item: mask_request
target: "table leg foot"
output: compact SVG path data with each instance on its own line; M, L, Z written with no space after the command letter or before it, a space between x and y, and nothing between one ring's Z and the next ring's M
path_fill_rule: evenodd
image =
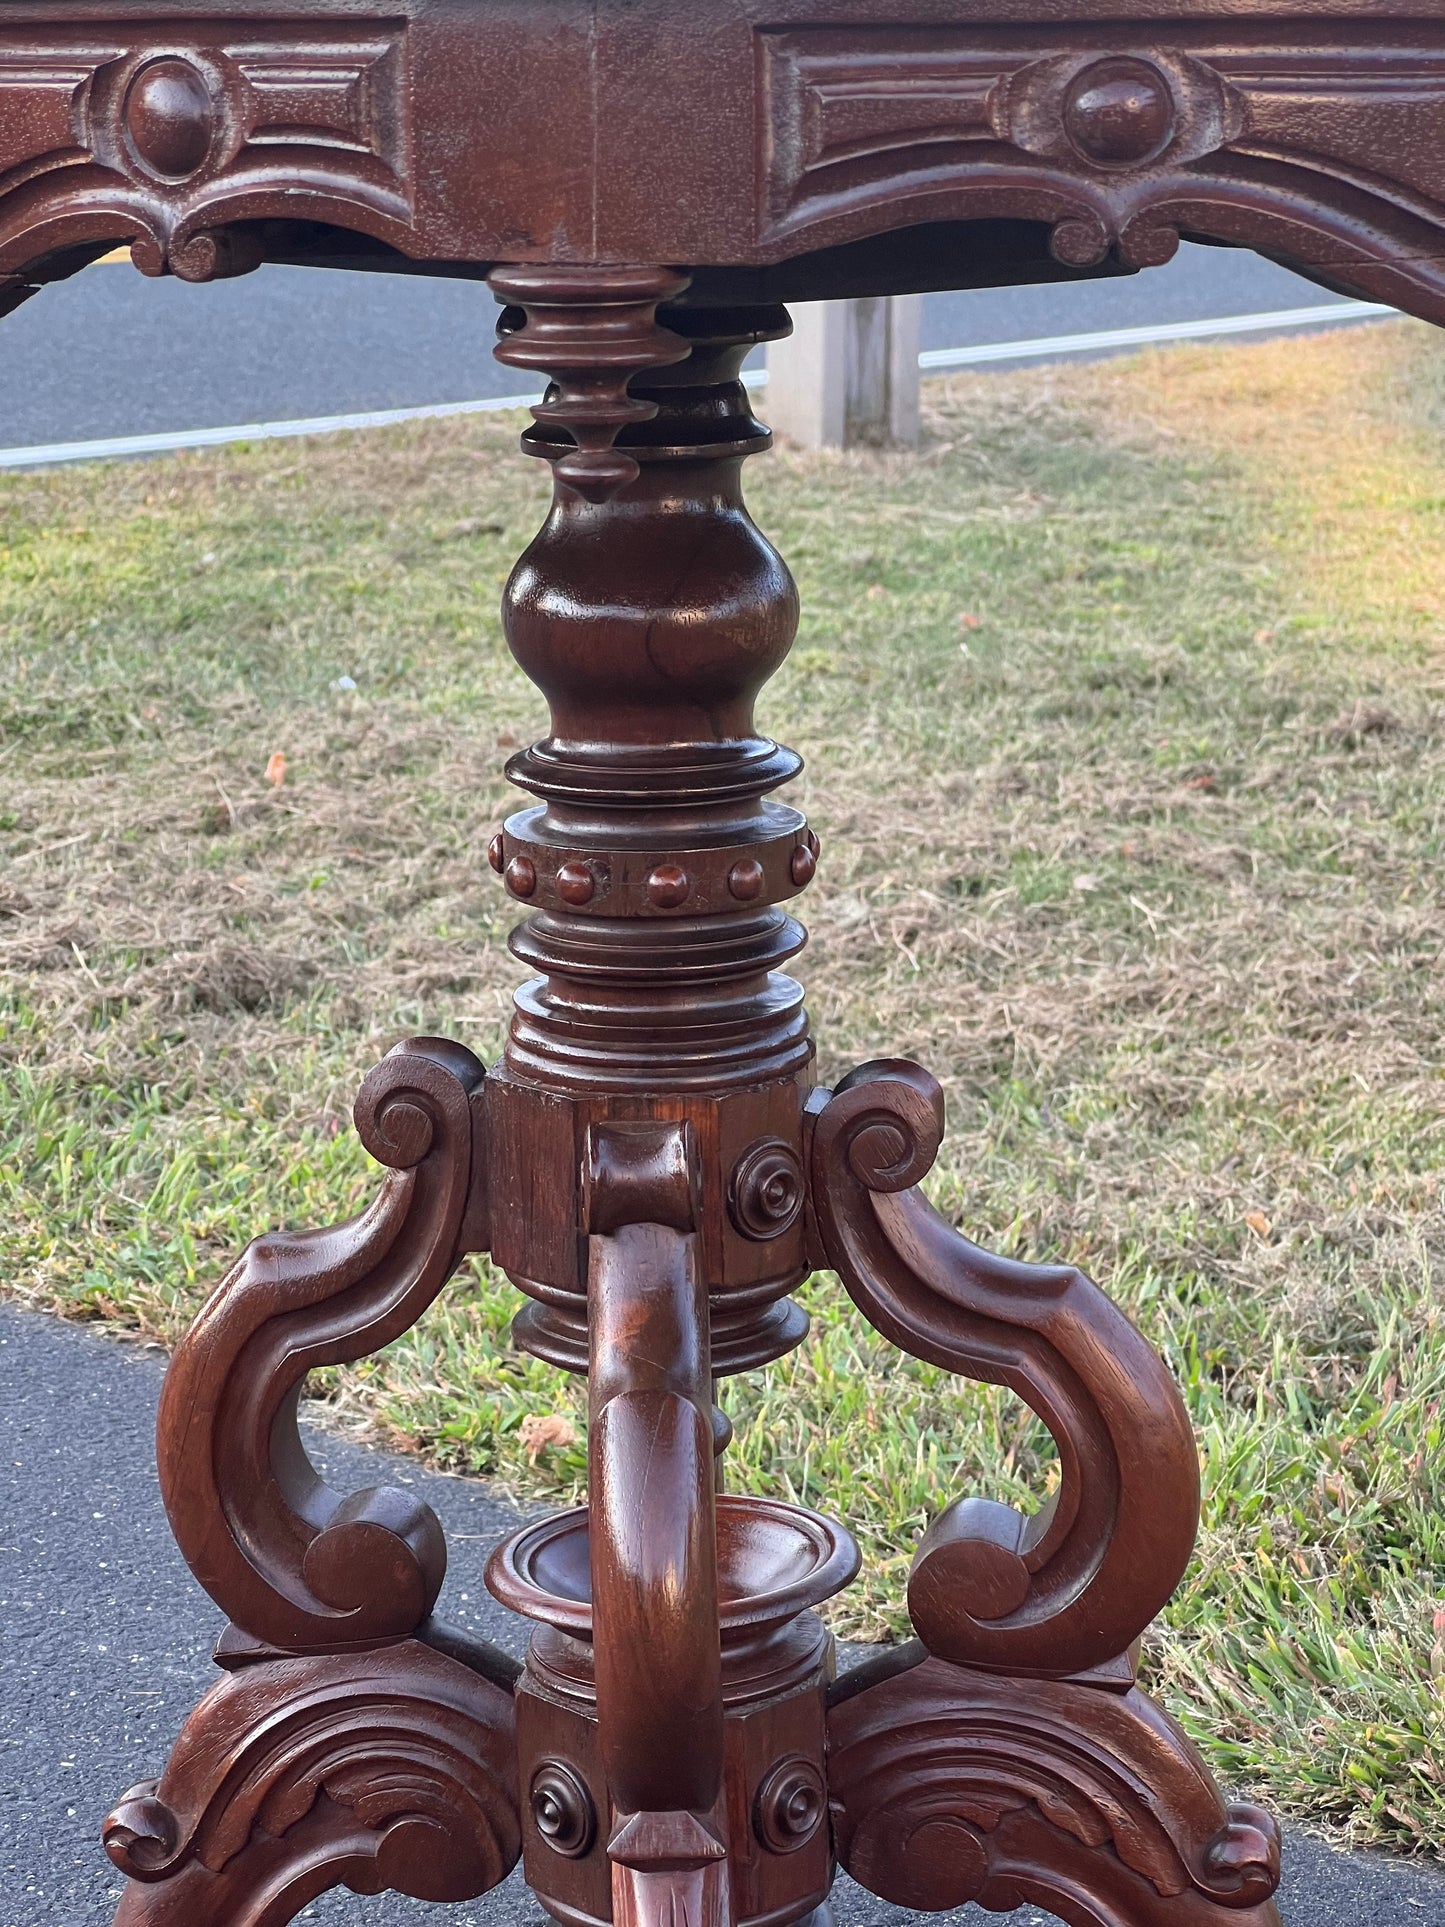
M1120 1694L1100 1685L990 1675L931 1658L915 1647L916 1664L839 1701L829 1715L829 1785L837 1848L843 1867L869 1891L905 1907L938 1912L971 1902L1001 1912L1031 1901L1082 1927L1278 1927L1272 1895L1279 1879L1279 1833L1271 1817L1253 1805L1225 1805L1194 1748L1176 1724L1136 1687Z
M391 1889L428 1901L473 1899L504 1879L520 1853L511 1693L424 1644L408 1640L362 1654L257 1661L224 1678L202 1700L183 1730L160 1781L132 1788L105 1823L105 1849L128 1879L115 1927L282 1927L322 1891L342 1884L363 1895Z

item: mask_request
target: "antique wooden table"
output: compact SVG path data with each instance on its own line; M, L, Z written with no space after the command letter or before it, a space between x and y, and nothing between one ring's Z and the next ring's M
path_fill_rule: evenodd
M1166 260L1181 234L1260 249L1336 286L1445 322L1445 0L769 0L136 0L8 0L0 24L0 308L127 240L140 270L202 281L272 261L486 276L503 304L500 357L552 382L523 446L553 465L555 504L504 596L510 646L549 700L552 726L507 772L539 801L509 818L486 854L526 914L512 947L527 967L502 1061L488 1072L462 1045L424 1037L395 1049L362 1084L356 1127L388 1172L368 1213L331 1231L261 1238L217 1290L170 1367L159 1430L160 1476L178 1543L231 1622L216 1654L225 1674L186 1724L160 1780L131 1790L105 1826L130 1927L278 1927L329 1885L464 1900L496 1884L520 1856L540 1903L566 1927L777 1927L825 1912L836 1859L876 1895L921 1909L1034 1902L1083 1927L1268 1927L1279 1840L1267 1814L1224 1803L1180 1729L1133 1684L1138 1640L1185 1570L1199 1509L1196 1446L1170 1377L1124 1316L1079 1272L994 1258L939 1219L916 1188L941 1140L940 1090L924 1069L887 1059L817 1091L800 989L782 970L804 933L783 908L814 876L818 840L773 793L800 765L753 726L754 697L789 649L798 610L789 572L742 506L742 460L768 445L737 376L748 346L787 330L784 301L1115 272ZM715 1385L802 1342L807 1322L786 1294L815 1265L835 1270L863 1316L904 1351L1016 1390L1057 1439L1061 1489L1031 1518L979 1497L950 1504L917 1547L907 1591L916 1640L835 1683L817 1606L851 1579L858 1556L845 1527L788 1505L719 1492L715 1468L730 1436ZM467 1254L486 1251L527 1296L518 1343L589 1380L591 1507L524 1530L492 1559L491 1588L536 1625L525 1670L433 1617L446 1554L437 1519L402 1491L331 1492L301 1451L295 1401L308 1368L364 1355L408 1328Z

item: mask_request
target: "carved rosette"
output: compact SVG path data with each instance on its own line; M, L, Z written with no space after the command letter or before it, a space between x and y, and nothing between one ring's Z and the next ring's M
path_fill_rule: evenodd
M1057 261L1085 272L1111 255L1130 268L1168 260L1183 233L1251 247L1318 268L1331 281L1445 322L1441 271L1445 183L1438 161L1445 130L1445 41L1436 22L1372 23L1368 35L1281 37L1270 21L1198 17L1171 27L1120 22L1111 28L1050 23L934 27L832 24L761 28L756 43L769 132L758 212L759 234L774 248L824 247L908 224L1006 218L1047 225Z
M404 90L404 36L393 24L278 24L266 34L245 33L230 22L133 35L102 24L47 37L32 26L0 43L0 276L53 250L128 238L141 271L203 281L247 272L261 260L259 242L243 223L280 216L329 221L401 246L412 219Z
M202 1921L278 1927L328 1887L344 1883L361 1894L391 1889L427 1901L473 1899L502 1881L521 1853L511 1695L428 1646L407 1642L363 1655L269 1661L247 1667L216 1685L188 1720L160 1781L134 1787L105 1822L105 1850L131 1882L117 1916L117 1927L198 1927Z
M990 120L998 135L1025 153L1096 182L1092 204L1057 221L1050 246L1056 258L1070 266L1094 267L1115 247L1125 265L1139 268L1168 262L1180 244L1178 229L1150 217L1136 183L1154 171L1179 169L1227 145L1241 130L1245 114L1239 97L1209 66L1171 49L1147 54L1070 54L1037 61L1001 78L990 98Z
M935 37L927 47L891 47L878 35L872 66L845 29L807 27L763 36L774 123L789 136L773 143L770 212L780 231L809 224L844 197L860 206L873 193L894 202L905 179L916 172L915 193L928 188L960 205L939 208L933 217L1011 212L1051 224L1055 257L1070 267L1095 267L1113 247L1128 266L1165 262L1178 246L1178 230L1152 212L1161 184L1238 140L1247 124L1246 100L1214 66L1175 46L1024 52L1016 35L991 48L987 32ZM921 84L916 94L897 88L900 69Z

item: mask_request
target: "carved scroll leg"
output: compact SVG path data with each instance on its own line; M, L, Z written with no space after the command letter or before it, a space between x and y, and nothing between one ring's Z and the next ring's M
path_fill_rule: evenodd
M389 1170L375 1204L357 1220L327 1230L259 1238L215 1291L173 1359L162 1394L157 1443L161 1488L176 1539L194 1574L231 1619L217 1657L235 1672L206 1697L186 1725L159 1787L135 1790L107 1823L106 1849L133 1881L120 1908L120 1922L207 1927L274 1927L324 1888L342 1882L364 1892L392 1886L423 1898L470 1898L501 1878L518 1855L510 1693L443 1652L449 1635L427 1622L445 1571L445 1542L435 1514L400 1488L341 1495L326 1486L306 1456L297 1425L297 1399L308 1370L377 1351L416 1321L465 1254L486 1242L475 1123L484 1070L469 1050L425 1037L399 1046L365 1080L355 1110L360 1137Z
M934 1160L943 1134L942 1096L936 1081L915 1065L886 1060L854 1071L818 1109L812 1147L811 1194L823 1261L832 1267L867 1320L901 1350L971 1379L1009 1387L1044 1420L1059 1451L1059 1488L1052 1501L1029 1517L984 1498L963 1498L940 1515L917 1550L907 1600L915 1629L931 1654L997 1672L1066 1677L1103 1668L1115 1673L1137 1637L1171 1597L1193 1550L1199 1507L1199 1465L1190 1420L1168 1371L1129 1320L1094 1283L1073 1267L1029 1265L992 1254L960 1235L915 1188Z
M419 1642L406 1641L365 1654L257 1662L222 1680L201 1702L182 1732L161 1780L132 1789L105 1823L105 1849L129 1879L115 1927L282 1927L323 1890L342 1884L363 1895L393 1889L421 1900L473 1899L503 1880L520 1853L511 1694Z
M297 1426L297 1400L309 1369L356 1360L385 1346L417 1321L467 1252L485 1247L486 1225L475 1122L485 1074L470 1051L446 1040L420 1037L398 1046L366 1077L354 1113L362 1142L389 1170L374 1205L354 1221L321 1231L267 1235L255 1241L213 1293L173 1358L163 1388L158 1427L158 1471L171 1528L193 1574L234 1623L226 1650L336 1651L412 1634L429 1615L445 1574L445 1538L431 1510L397 1487L342 1496L324 1483L308 1459Z
M926 1658L851 1695L846 1680L829 1717L830 1798L840 1862L869 1891L905 1907L942 1912L971 1901L998 1912L1032 1901L1079 1927L1279 1927L1272 1894L1279 1878L1279 1834L1270 1816L1249 1805L1225 1806L1197 1753L1181 1730L1137 1688L1122 1694L1071 1682L1000 1678Z
M843 1863L868 1888L906 1906L945 1910L971 1899L996 1910L1036 1900L1078 1927L1205 1927L1231 1917L1270 1927L1279 1869L1279 1830L1258 1808L1227 1809L1186 1736L1133 1683L1137 1636L1171 1596L1191 1553L1198 1513L1198 1470L1189 1418L1163 1364L1113 1303L1077 1269L1004 1260L961 1237L915 1188L939 1149L944 1113L938 1084L915 1065L886 1060L857 1070L816 1110L810 1190L820 1251L870 1322L903 1350L969 1377L1010 1387L1046 1422L1059 1450L1059 1492L1031 1518L980 1497L954 1501L920 1541L910 1574L907 1606L921 1643L908 1670L842 1684L830 1715L830 1784Z

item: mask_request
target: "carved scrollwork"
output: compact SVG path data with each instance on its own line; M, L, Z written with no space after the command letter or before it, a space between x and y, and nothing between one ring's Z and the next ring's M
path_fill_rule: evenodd
M261 33L226 19L142 32L108 23L89 29L26 25L0 35L0 271L19 268L50 251L94 240L131 238L136 264L147 274L173 272L193 282L243 273L260 261L259 245L243 223L281 216L333 221L397 245L408 236L412 218L404 93L405 35L388 23L281 23Z
M1025 1681L974 1673L929 1658L836 1703L829 1715L829 1789L839 1861L868 1891L904 1907L942 1912L972 1901L999 1912L1031 1901L1083 1927L1278 1927L1272 1896L1279 1880L1280 1836L1272 1817L1251 1805L1225 1806L1191 1743L1162 1710L1136 1688L1123 1695L1069 1682Z
M759 230L774 246L827 245L910 223L1010 217L1048 225L1056 259L1083 270L1113 254L1131 268L1167 261L1183 234L1252 247L1318 269L1324 279L1445 322L1445 173L1440 164L1445 116L1445 38L1438 23L1412 20L1282 42L1272 23L1218 15L1167 26L1077 29L1061 23L951 27L796 25L759 29L758 56L771 133L758 213Z
M1104 188L1104 197L1056 222L1050 244L1056 258L1072 266L1094 267L1114 248L1126 265L1137 268L1165 264L1179 248L1179 228L1138 205L1138 191L1126 192L1123 184L1147 171L1180 168L1226 146L1243 129L1244 109L1240 97L1209 67L1172 49L1144 55L1076 53L1033 62L1001 78L991 109L999 133L1025 154L1095 177Z
M822 1255L873 1326L904 1351L970 1377L1010 1387L1045 1421L1058 1447L1061 1487L1032 1518L992 1501L968 1497L946 1508L919 1543L908 1585L909 1616L928 1650L942 1658L1005 1672L1062 1677L1115 1664L1169 1599L1190 1557L1198 1521L1198 1463L1188 1417L1168 1372L1131 1323L1089 1279L1072 1267L1030 1265L990 1254L959 1235L913 1187L932 1164L942 1136L943 1108L939 1085L916 1065L885 1059L854 1071L817 1113L811 1156L811 1193Z
M329 1650L408 1635L428 1616L447 1562L441 1527L429 1508L401 1489L378 1488L343 1497L324 1484L306 1456L297 1427L297 1399L309 1369L355 1360L391 1342L416 1321L466 1252L485 1243L483 1201L473 1175L473 1118L484 1070L469 1050L441 1039L417 1039L398 1046L368 1076L357 1099L356 1123L364 1145L390 1170L376 1201L361 1217L325 1231L271 1234L255 1241L213 1294L174 1356L162 1393L158 1433L159 1478L175 1537L199 1582L253 1641L288 1651Z
M232 278L254 271L261 264L261 247L255 236L244 229L198 228L182 237L173 235L164 239L147 232L132 242L131 257L135 266L149 278L169 274L194 284Z
M120 1906L116 1927L197 1927L203 1920L235 1927L280 1927L326 1888L343 1883L363 1894L390 1888L423 1900L473 1899L502 1881L521 1853L511 1696L428 1646L408 1641L369 1654L261 1662L224 1679L201 1701L181 1734L161 1780L131 1789L106 1822L103 1840L110 1858L132 1882Z

